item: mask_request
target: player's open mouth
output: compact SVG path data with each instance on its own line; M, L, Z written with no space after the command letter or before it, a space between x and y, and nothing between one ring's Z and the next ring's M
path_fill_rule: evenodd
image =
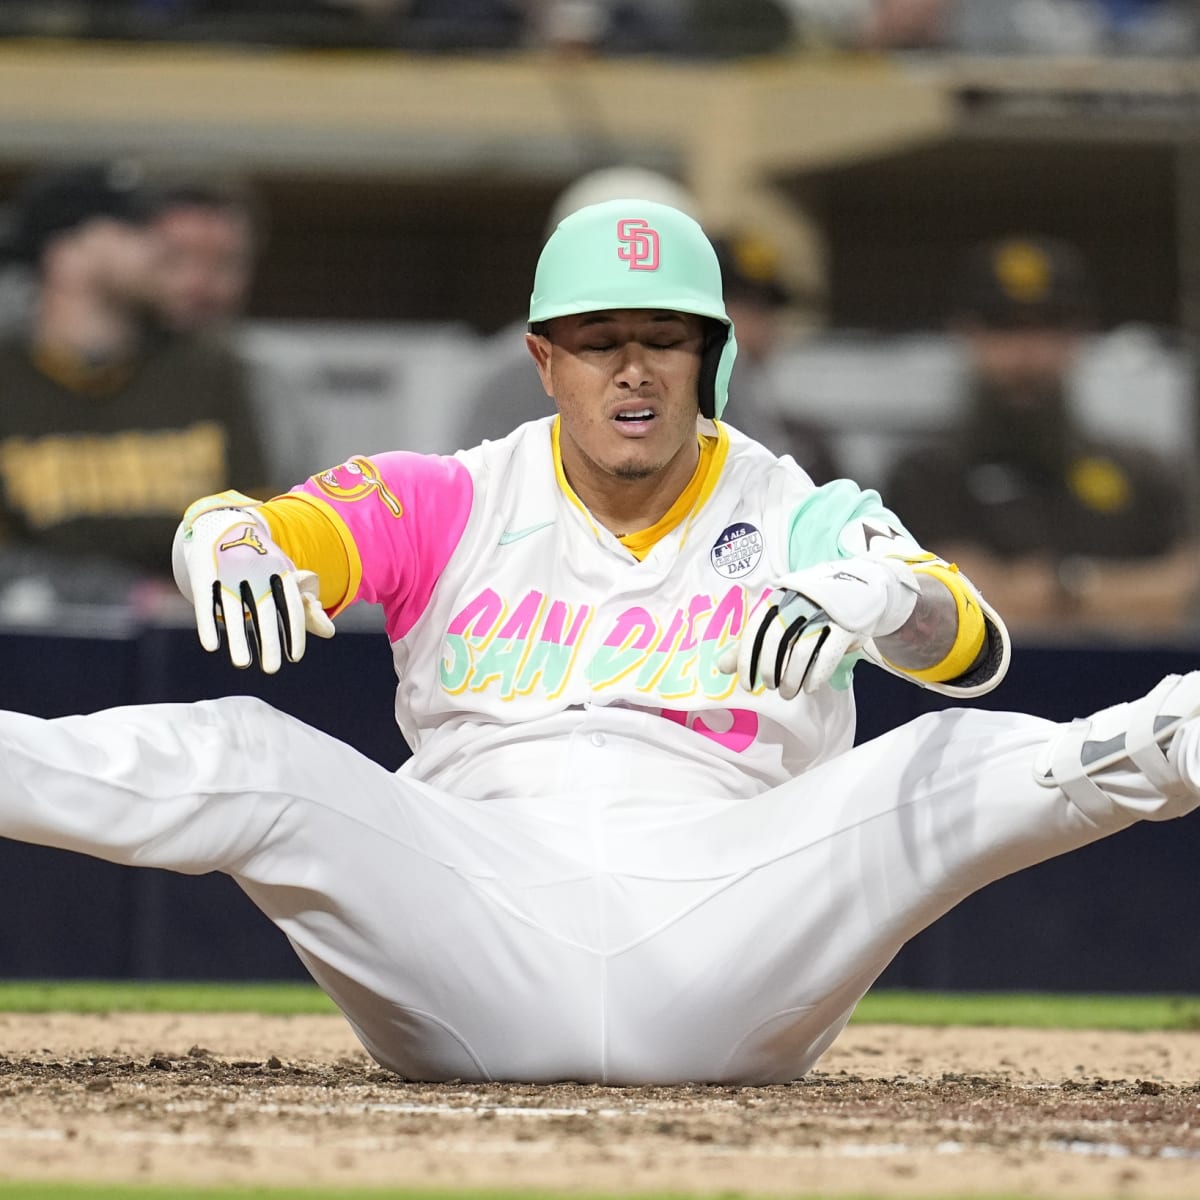
M613 415L613 419L623 432L630 434L644 432L655 418L656 414L651 407L633 408L618 411Z

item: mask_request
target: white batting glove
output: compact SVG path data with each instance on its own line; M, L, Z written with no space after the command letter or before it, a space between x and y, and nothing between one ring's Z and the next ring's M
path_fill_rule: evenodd
M811 566L782 577L769 595L765 608L750 619L739 640L724 648L717 661L720 671L737 676L741 687L749 692L760 686L777 689L782 697L790 700L802 691L811 695L828 682L844 656L856 650L875 637L895 632L910 617L921 589L909 566L900 560L858 557Z
M336 630L319 602L319 582L315 572L298 569L272 539L268 525L249 507L200 508L201 502L191 508L178 529L173 549L174 575L182 593L193 603L200 642L210 653L219 650L223 628L233 666L247 668L257 654L262 671L271 675L279 670L284 656L291 662L299 661L305 651L306 631L328 639ZM255 503L235 493L225 495Z

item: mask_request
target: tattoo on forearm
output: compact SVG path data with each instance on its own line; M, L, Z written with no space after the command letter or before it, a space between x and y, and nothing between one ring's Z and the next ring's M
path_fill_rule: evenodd
M955 599L946 585L932 576L918 574L921 591L912 615L898 631L875 640L880 652L893 665L903 670L924 670L944 660L952 649L958 636L958 617Z

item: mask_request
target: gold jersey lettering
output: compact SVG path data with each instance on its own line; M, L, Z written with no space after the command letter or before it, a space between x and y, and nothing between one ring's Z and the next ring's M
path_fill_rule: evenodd
M123 432L109 435L95 434L48 435L40 438L14 437L0 442L0 477L9 507L20 513L33 529L46 528L76 518L174 515L182 512L196 495L216 492L227 484L226 433L216 422L202 422L182 430Z

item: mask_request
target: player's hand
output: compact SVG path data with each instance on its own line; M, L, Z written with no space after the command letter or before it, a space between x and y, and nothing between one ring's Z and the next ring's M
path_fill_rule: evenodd
M277 673L284 657L294 663L304 654L307 632L326 638L334 636L334 625L320 605L317 574L297 568L273 540L266 524L250 507L216 507L185 518L176 536L173 558L176 580L182 592L193 604L201 646L212 653L220 648L223 630L232 663L239 668L248 667L256 655L264 673Z
M859 649L872 638L894 632L911 616L920 588L909 566L897 559L854 558L815 565L783 576L768 596L765 607L751 617L739 640L725 647L717 661L720 671L737 676L741 687L749 692L760 686L777 689L782 697L790 700L802 691L811 695L828 682L845 655Z

